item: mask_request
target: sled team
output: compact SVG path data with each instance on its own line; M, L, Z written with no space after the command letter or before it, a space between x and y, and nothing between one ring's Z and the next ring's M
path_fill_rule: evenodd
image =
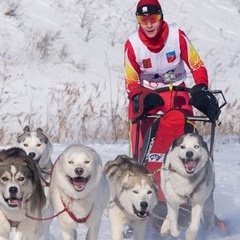
M49 228L53 218L58 218L63 240L77 240L77 226L82 223L86 224L88 228L86 240L97 240L103 215L109 218L111 229L111 240L120 240L124 238L125 226L133 230L133 240L146 240L147 225L159 204L159 190L163 192L167 210L163 215L162 224L158 230L161 237L179 237L181 233L178 222L179 216L179 208L186 203L190 208L190 221L184 233L186 240L193 240L197 238L201 223L206 228L214 228L219 221L214 212L213 192L214 188L214 168L213 159L206 142L198 133L194 121L181 122L171 110L180 112L189 117L194 116L193 107L203 113L209 123L213 123L217 121L221 111L216 98L208 89L208 78L207 71L198 53L184 32L175 24L170 24L165 21L162 9L158 0L141 0L137 3L136 12L136 17L138 24L138 29L130 35L125 44L124 57L125 87L129 101L128 113L131 144L130 156L120 155L103 165L101 158L93 148L79 144L73 144L67 147L54 162L51 158L53 149L51 143L40 127L35 132L26 126L17 138L17 146L0 150L0 239L10 239L11 235L15 240L51 239ZM179 123L174 131L163 132L157 136L163 126L161 120L156 127L156 118L148 118L147 116L159 116L167 116L166 125ZM185 64L194 78L194 85L186 91L185 79L187 75ZM148 168L148 162L161 164L159 168L152 170ZM154 138L154 145L149 141ZM15 229L12 236L11 228ZM151 138L153 132L155 136Z

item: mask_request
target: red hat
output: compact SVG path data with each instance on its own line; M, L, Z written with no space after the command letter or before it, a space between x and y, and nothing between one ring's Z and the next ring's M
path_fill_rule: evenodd
M152 14L161 13L162 15L162 11L160 3L159 4L158 0L140 0L137 5L136 15Z

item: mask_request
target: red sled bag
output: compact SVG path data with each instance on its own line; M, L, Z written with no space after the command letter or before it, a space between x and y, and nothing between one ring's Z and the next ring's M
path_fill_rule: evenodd
M158 186L158 201L165 201L165 199L160 186L161 186L160 172L158 171L162 166L163 161L166 153L175 139L176 139L183 134L190 130L186 130L187 126L187 121L186 117L182 111L174 109L171 109L162 116L154 121L147 131L144 137L142 150L140 159L140 163L144 165L149 172L157 171L154 176L154 179Z

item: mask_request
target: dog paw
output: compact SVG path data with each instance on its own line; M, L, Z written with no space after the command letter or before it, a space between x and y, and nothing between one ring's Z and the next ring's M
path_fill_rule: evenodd
M188 228L186 231L185 236L185 240L195 240L197 237L197 232L195 231L193 231Z
M160 235L163 236L167 235L169 233L170 229L170 222L168 217L166 217L161 227L160 231Z

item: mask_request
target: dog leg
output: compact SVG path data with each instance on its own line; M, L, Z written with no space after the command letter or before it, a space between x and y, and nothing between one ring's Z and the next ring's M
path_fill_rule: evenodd
M203 211L203 215L204 227L207 229L211 229L215 227L215 220L214 211L214 207L213 190L210 195L207 199L204 204Z
M121 210L113 203L112 205L108 205L108 216L111 228L111 240L123 240L124 225L127 224L125 217Z
M134 240L143 240L145 239L146 231L146 225L147 221L143 221L141 222L135 222L135 224L133 226L133 230Z
M202 210L203 206L199 204L197 204L192 207L191 220L191 222L185 234L185 239L188 240L195 240L197 236L200 224Z
M173 237L178 237L180 233L180 231L178 227L178 219L179 205L171 205L171 207L168 203L167 205L168 209L168 213L170 224L170 232Z
M92 221L90 226L89 224L88 226L89 228L87 233L86 240L94 240L98 239L99 230L100 230L101 219L98 220L93 223Z
M17 228L14 234L13 240L23 240L23 235L21 231L18 231Z
M123 240L123 237L124 225L123 225L120 223L116 221L112 220L111 223L111 240Z
M61 224L62 239L65 240L77 240L77 232L75 229L71 229L67 228L69 229L64 228Z
M167 215L164 220L163 224L162 224L160 232L161 236L163 236L163 237L169 233L170 229L170 223L168 215Z

